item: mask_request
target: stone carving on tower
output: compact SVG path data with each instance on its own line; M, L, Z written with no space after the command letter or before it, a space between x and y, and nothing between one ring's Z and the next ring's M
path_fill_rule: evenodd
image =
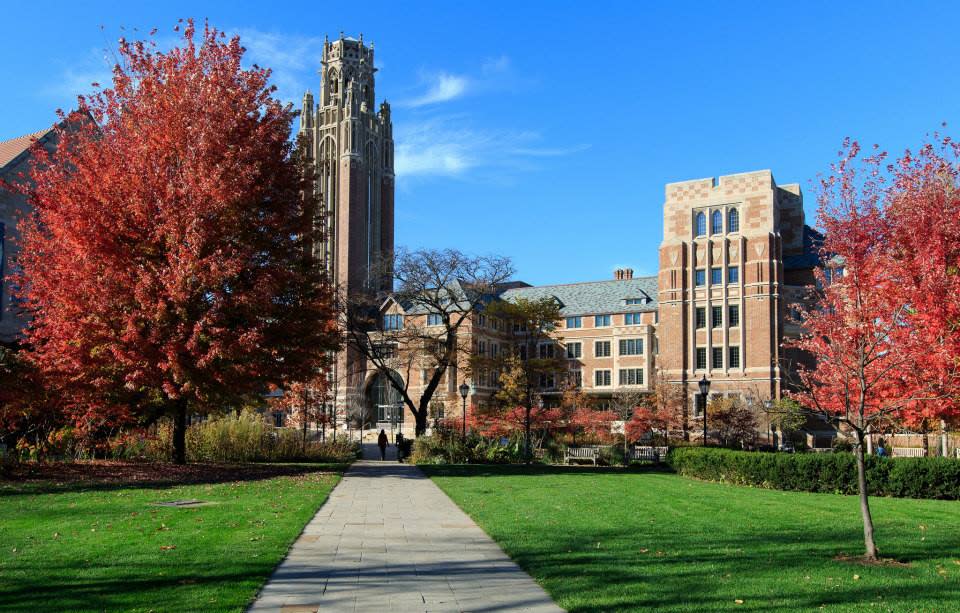
M308 92L304 94L299 133L305 141L309 159L315 171L315 187L319 202L316 222L323 228L322 239L315 249L316 259L342 294L390 290L391 280L376 272L381 261L391 261L394 250L394 147L390 106L385 100L375 111L375 73L373 44L365 45L362 36L355 40L341 34L338 40L324 41L320 74L321 84L318 101ZM366 368L362 358L346 348L337 358L334 376L338 406L343 407L360 388Z

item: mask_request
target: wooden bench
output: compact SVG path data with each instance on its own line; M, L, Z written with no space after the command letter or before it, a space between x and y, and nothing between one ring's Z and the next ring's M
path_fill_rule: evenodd
M915 448L893 447L892 450L892 457L926 457L925 449L921 448Z
M564 456L564 463L569 464L571 460L582 461L590 461L596 466L600 451L599 447L593 446L587 446L583 447L567 447Z
M631 460L636 461L650 461L658 463L666 458L669 448L665 446L634 446L631 451Z

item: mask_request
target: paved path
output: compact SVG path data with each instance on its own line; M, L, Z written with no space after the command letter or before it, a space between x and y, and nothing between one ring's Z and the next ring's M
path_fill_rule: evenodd
M365 459L354 464L304 531L248 611L285 613L418 611L423 612L483 612L502 611L561 612L544 590L507 557L500 548L430 480L415 466ZM364 454L380 458L374 445Z

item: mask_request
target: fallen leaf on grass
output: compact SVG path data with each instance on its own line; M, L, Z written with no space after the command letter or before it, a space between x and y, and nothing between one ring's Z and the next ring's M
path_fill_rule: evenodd
M176 545L163 545L159 547L161 548L160 549L164 551L172 550L176 549Z
M744 600L740 599L735 599L735 604L740 605L744 603Z
M853 575L853 580L856 581L858 581L860 579L860 575L856 574Z

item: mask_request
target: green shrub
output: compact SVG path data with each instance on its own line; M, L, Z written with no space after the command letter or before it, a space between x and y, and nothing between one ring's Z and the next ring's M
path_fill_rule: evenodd
M830 493L857 494L856 464L854 455L849 453L797 454L747 452L714 448L683 447L671 449L667 461L677 473L699 479L774 489ZM960 499L960 462L952 459L935 457L889 459L868 455L865 459L868 490L871 494L915 498Z
M523 461L523 446L522 439L510 439L503 445L500 439L493 438L489 439L470 434L465 442L458 434L438 432L428 436L422 436L415 439L413 450L410 461L416 464L456 464L461 463L484 464L497 464L518 463Z

